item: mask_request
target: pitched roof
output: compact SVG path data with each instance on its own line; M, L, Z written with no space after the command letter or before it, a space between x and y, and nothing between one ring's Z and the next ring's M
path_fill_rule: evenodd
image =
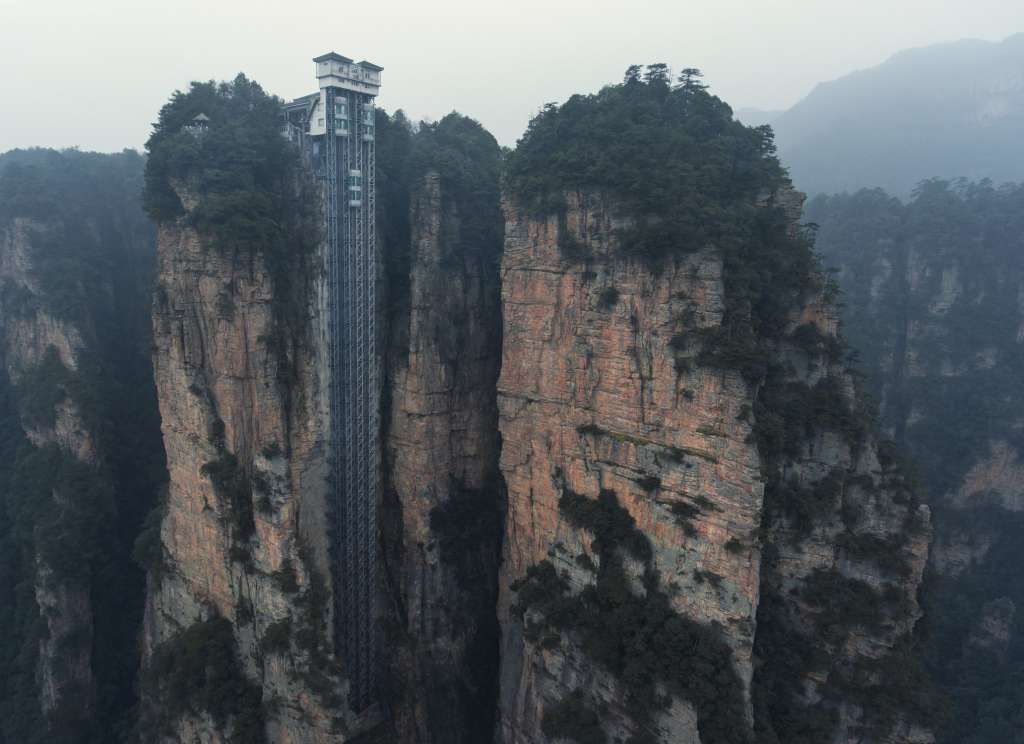
M354 61L333 51L326 54L313 58L314 62L334 61L346 63L350 63Z

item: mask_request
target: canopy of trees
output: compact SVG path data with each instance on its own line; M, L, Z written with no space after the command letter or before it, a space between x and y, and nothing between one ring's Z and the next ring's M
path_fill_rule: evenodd
M266 94L258 84L239 74L231 83L192 83L188 92L177 91L162 109L146 146L149 153L145 177L144 208L157 223L186 215L181 198L184 189L198 202L188 211L188 219L218 250L262 252L272 267L282 265L289 253L310 251L319 237L314 222L318 202L305 175L297 149L281 135L281 99ZM210 121L201 131L192 127L193 118L204 113Z
M1024 586L1017 568L1024 538L1024 519L1002 507L998 496L959 506L947 497L960 488L969 469L990 456L993 441L1003 441L1019 455L1024 449L1019 413L1024 405L1024 356L1019 338L1021 280L1024 275L1024 185L995 186L989 182L931 180L921 183L906 204L878 189L815 199L808 206L808 217L820 224L817 241L826 263L836 266L845 298L843 318L850 342L859 349L869 385L881 402L881 421L913 456L929 494L936 530L935 549L942 550L952 542L985 547L963 573L932 570L924 594L927 659L932 672L951 700L951 715L939 728L940 742L982 744L1014 741L1024 723ZM998 607L1010 607L1010 640L1004 651L970 643L982 613Z
M567 192L590 189L608 195L634 226L619 231L617 238L625 255L639 257L655 266L675 255L710 248L722 254L725 270L727 311L725 322L704 347L715 350L703 361L741 370L753 380L764 373L761 343L782 333L790 313L820 281L809 235L797 230L775 198L790 187L786 174L775 157L772 131L767 127L749 128L734 120L729 106L707 91L696 69L684 68L679 85L671 86L665 65L650 65L642 76L637 65L627 70L624 83L606 87L595 95L574 95L562 106L548 105L531 121L527 131L507 160L506 183L508 191L526 208L545 215L565 209Z
M155 262L154 231L140 208L144 159L136 152L109 155L32 149L0 155L0 231L19 219L28 240L28 284L5 283L0 289L0 322L42 312L75 326L85 343L76 371L65 368L56 353L49 354L14 385L4 372L0 378L0 669L0 742L79 744L118 741L127 736L139 660L136 639L141 624L145 577L132 558L132 545L165 477L154 384L149 360L150 290ZM35 597L37 559L51 568L54 581L67 582L88 595L92 611L92 670L96 686L96 712L87 722L58 710L49 724L42 722L37 695L36 667L40 636L47 630ZM54 445L38 448L25 438L26 425L52 426L55 406L70 398L95 446L98 462L82 463Z

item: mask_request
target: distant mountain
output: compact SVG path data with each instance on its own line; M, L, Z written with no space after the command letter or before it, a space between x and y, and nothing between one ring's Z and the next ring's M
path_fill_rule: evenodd
M882 64L817 86L807 97L771 121L782 160L788 166L798 188L811 194L880 186L899 196L907 196L918 181L929 177L991 179L996 182L1024 180L1024 32L995 43L970 39L900 52ZM744 110L736 115L747 124L765 123L744 118Z

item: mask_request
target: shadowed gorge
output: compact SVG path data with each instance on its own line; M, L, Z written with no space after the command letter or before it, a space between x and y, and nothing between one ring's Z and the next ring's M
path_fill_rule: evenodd
M476 122L454 112L435 124L412 126L400 112L391 117L378 113L378 160L382 179L379 220L387 285L384 408L385 469L382 537L389 613L389 692L395 712L394 735L405 742L474 742L488 740L494 725L498 643L496 606L499 551L504 512L504 487L497 470L498 444L495 384L500 363L501 330L498 264L501 248L500 182L501 153L493 137Z

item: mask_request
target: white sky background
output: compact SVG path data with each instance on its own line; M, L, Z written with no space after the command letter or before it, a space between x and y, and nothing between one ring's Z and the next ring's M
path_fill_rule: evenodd
M657 62L702 68L713 91L734 106L779 109L792 105L817 83L878 63L901 49L969 37L997 40L1024 29L1024 0L565 0L317 0L264 2L253 0L0 0L0 150L32 146L67 147L110 151L143 146L160 107L172 93L195 79L230 79L240 70L283 98L296 97L315 90L311 57L332 50L357 59L367 59L385 67L379 104L390 110L402 107L412 118L439 118L454 109L480 120L503 144L513 145L540 105L619 81L627 64Z

